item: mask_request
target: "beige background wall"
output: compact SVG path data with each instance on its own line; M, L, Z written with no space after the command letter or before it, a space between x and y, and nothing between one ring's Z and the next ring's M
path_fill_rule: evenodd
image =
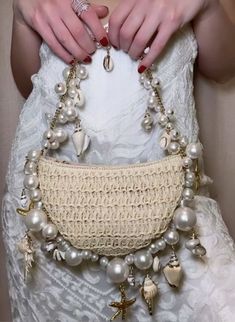
M196 77L196 94L198 115L201 128L201 138L205 148L205 163L207 172L214 180L214 184L211 188L211 195L218 200L223 211L223 217L229 228L231 234L235 237L235 204L234 200L235 182L235 80L222 86L214 84L206 80L199 76ZM14 135L15 128L21 105L23 101L17 92L12 79L9 63L9 56L11 25L12 16L11 9L11 1L7 0L0 0L0 200L3 193L4 187L4 180L11 143ZM3 246L1 241L0 243L0 322L11 322L9 304L7 293L7 286L3 256Z

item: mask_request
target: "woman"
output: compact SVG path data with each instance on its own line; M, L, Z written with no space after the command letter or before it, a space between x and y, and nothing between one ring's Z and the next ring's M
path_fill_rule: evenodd
M8 190L4 198L3 209L4 234L6 248L9 258L9 267L8 271L14 321L80 321L108 321L112 315L112 310L107 306L112 300L116 301L119 295L115 287L107 279L103 271L97 266L82 266L79 272L57 264L38 250L37 268L34 279L27 288L24 284L21 271L22 257L16 250L15 245L24 232L24 226L21 219L15 213L22 187L24 158L29 150L40 144L41 137L47 126L47 116L55 111L56 97L53 93L54 84L60 80L62 69L75 58L87 64L92 63L87 67L92 76L84 82L84 91L88 96L86 107L80 114L85 128L92 140L92 147L85 157L85 162L103 164L125 164L160 159L164 156L158 144L159 132L158 126L149 134L144 133L138 126L143 118L146 92L139 86L137 71L142 74L157 58L158 76L163 87L162 94L164 102L178 113L177 124L183 134L187 134L191 142L197 140L198 132L192 93L193 64L197 55L197 47L194 35L188 23L192 22L199 50L198 67L205 75L218 81L223 81L234 75L235 69L234 57L235 53L235 46L232 41L235 34L231 0L224 3L216 1L197 1L192 4L185 0L171 1L146 1L142 0L104 1L96 1L77 17L72 8L70 1L40 1L16 1L14 7L14 22L12 48L12 69L19 91L28 99L21 114L12 151L7 178ZM189 254L184 250L180 257L186 274L184 285L179 292L172 293L169 287L159 278L160 295L157 307L152 317L147 314L145 304L139 301L128 312L127 321L209 321L232 321L234 316L234 298L235 275L233 271L235 260L234 245L221 218L220 212L215 201L205 196L199 196L197 200L200 234L208 252L206 264L200 261L193 262ZM109 43L114 46L110 51L115 67L112 73L108 74L102 69L102 60L106 53L105 46ZM70 146L66 146L61 153L66 159L75 161L76 157ZM107 17L109 24L108 35L100 19ZM102 49L96 51L95 43L90 34L103 45ZM147 46L151 49L140 62L135 61L140 57ZM108 17L108 9L102 5L108 5L111 15ZM30 79L33 74L33 92ZM41 39L45 40L46 44L41 45ZM101 90L103 95L98 95ZM85 25L90 29L89 33Z

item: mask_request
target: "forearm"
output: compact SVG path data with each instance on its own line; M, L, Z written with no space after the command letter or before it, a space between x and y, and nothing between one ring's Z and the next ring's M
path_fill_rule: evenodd
M28 97L32 89L31 76L39 70L40 66L39 50L41 43L41 39L36 32L26 25L17 21L18 20L14 17L12 34L11 55L11 64L13 76L18 89L24 98Z
M210 0L214 2L210 9L204 12L194 20L193 24L199 48L198 65L199 70L207 77L220 82L223 82L235 76L235 5L234 0Z

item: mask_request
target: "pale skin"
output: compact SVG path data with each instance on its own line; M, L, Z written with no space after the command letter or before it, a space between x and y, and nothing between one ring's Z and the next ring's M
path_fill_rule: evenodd
M127 52L133 60L138 60L146 47L150 45L150 51L138 65L138 71L142 72L151 65L161 53L174 33L188 23L192 23L198 44L199 50L197 66L201 73L210 78L219 82L223 82L235 76L235 5L234 0L196 0L192 1L186 0L94 0L91 7L78 18L71 8L71 0L14 0L14 21L13 26L11 60L13 74L17 85L23 96L27 98L32 89L30 77L40 69L39 49L43 39L53 52L68 64L75 58L89 64L92 60L92 56L96 49L94 41L87 31L84 25L88 26L97 41L102 42L104 46L109 42L118 49ZM101 23L109 22L109 31L107 35Z

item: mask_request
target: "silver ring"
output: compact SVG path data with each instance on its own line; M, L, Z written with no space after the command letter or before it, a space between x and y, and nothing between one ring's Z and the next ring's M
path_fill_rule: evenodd
M72 8L77 15L77 16L81 16L81 15L84 11L88 11L89 7L90 7L90 3L88 1L80 0L73 0L71 4Z

